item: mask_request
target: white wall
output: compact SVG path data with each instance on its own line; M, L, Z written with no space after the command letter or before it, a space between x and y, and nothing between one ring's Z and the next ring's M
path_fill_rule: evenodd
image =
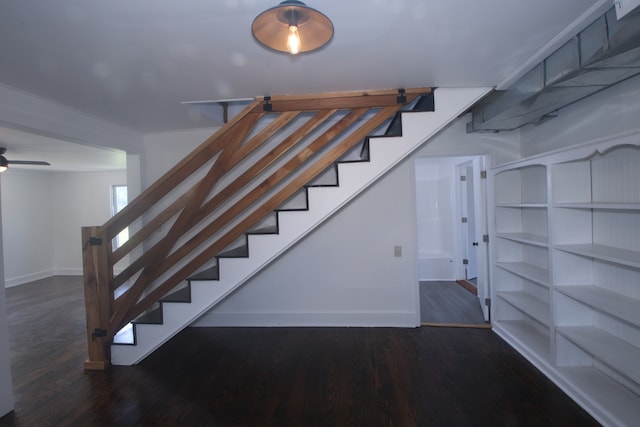
M372 326L376 325L415 326L420 320L416 318L415 257L415 233L412 176L411 167L396 168L374 187L354 200L339 214L331 218L311 235L300 242L268 268L257 275L198 324L198 326L219 325L276 326L285 325ZM394 257L394 245L402 248L402 257Z
M6 301L4 283L4 269L2 251L2 247L0 247L0 417L13 410L14 403L10 362L9 351L8 322L6 312ZM0 211L0 241L2 241L2 215ZM0 190L0 198L1 200L2 190ZM0 177L0 182L3 180ZM2 202L0 199L0 206Z
M3 238L5 270L5 286L13 286L53 275L82 275L81 240L81 226L102 225L110 216L110 189L112 184L126 184L126 171L98 172L46 172L12 169L2 175L1 185L2 189Z
M525 157L581 143L588 142L618 134L623 134L640 128L640 76L636 76L560 110L557 117L538 126L528 125L520 129L522 153Z
M452 124L392 171L265 270L257 275L221 304L200 319L194 326L235 325L240 326L299 325L325 325L358 326L362 325L413 326L419 323L417 277L417 235L415 221L415 191L414 160L420 157L488 154L494 162L502 163L519 158L519 142L516 134L467 134L465 126L470 117L463 117ZM402 246L402 258L393 257L393 246Z
M219 128L202 128L189 130L146 134L144 137L143 181L143 188L146 188L152 184L179 161L189 154L215 132Z
M82 275L82 255L81 226L98 226L104 224L111 216L111 186L116 185L127 185L126 170L118 171L84 172L64 172L52 174L53 188L52 193L54 197L52 215L54 266L54 274L63 275Z
M430 157L415 159L416 215L417 219L418 269L418 279L422 281L429 280L455 280L454 251L454 245L457 240L451 237L457 234L454 227L455 208L456 204L455 197L456 193L454 185L454 166L456 162L450 158L435 158Z
M464 271L459 264L464 256L460 247L461 235L461 229L459 220L461 213L458 207L460 195L460 183L457 173L457 166L465 162L471 161L474 157L462 156L448 157L436 156L415 158L416 217L418 249L418 277L420 281L455 280L463 276Z
M35 280L52 275L54 271L54 250L53 241L54 237L53 220L56 210L53 191L54 187L51 172L30 171L12 169L2 174L1 185L3 228L3 241L5 273L4 277L6 287Z

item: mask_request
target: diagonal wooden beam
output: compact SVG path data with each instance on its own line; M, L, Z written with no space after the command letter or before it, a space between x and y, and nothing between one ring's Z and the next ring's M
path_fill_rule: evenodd
M127 313L148 285L160 275L157 271L161 268L162 261L181 235L190 228L191 219L200 207L221 176L227 171L227 164L263 114L255 114L247 117L247 123L243 126L237 127L235 132L230 135L226 145L211 167L208 173L199 183L195 191L164 238L150 250L149 258L157 260L155 262L147 263L133 285L114 303L114 312L112 318L112 324L119 324L127 317ZM112 335L117 331L111 330Z
M145 190L119 212L106 222L103 226L107 231L108 236L113 237L142 215L164 196L167 188L173 188L212 158L224 145L225 136L232 131L245 120L245 117L252 115L256 105L261 105L259 101L254 101L233 118L227 125L221 128L206 140L191 153L179 162Z
M113 252L113 261L114 263L120 260L147 237L157 230L164 223L185 207L192 196L191 189L188 193L182 195L134 234L130 236L127 242ZM228 163L226 169L231 169L252 151L271 137L295 118L300 112L288 112L279 115L277 119L272 122L258 134L245 143L237 150ZM112 285L115 289L121 284L128 279L126 274Z
M361 140L383 123L397 111L398 107L388 107L378 112L375 116L365 123L334 147L320 159L309 167L275 195L235 226L221 238L209 246L191 261L141 300L138 308L133 311L141 314L146 306L159 299L179 283L211 259L264 217L283 203L308 182L317 176L346 153Z

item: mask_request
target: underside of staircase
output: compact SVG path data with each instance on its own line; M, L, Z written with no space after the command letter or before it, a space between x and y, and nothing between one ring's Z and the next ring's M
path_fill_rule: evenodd
M301 131L290 129L278 120L302 120L300 116L287 118L288 112L282 112L263 125L264 129L252 135L247 126L238 127L241 141L230 148L227 156L207 148L191 156L209 167L208 172L189 174L178 172L163 177L167 195L158 208L143 200L161 191L158 183L142 193L143 201L131 204L128 219L115 218L103 227L83 227L83 244L89 359L85 365L86 369L103 369L110 364L123 365L136 364L181 330L206 313L322 223L468 109L488 92L489 88L439 88L435 90L398 91L390 92L398 103L393 113L390 108L382 106L372 111L361 111L349 126L372 119L366 135L358 136L361 127L338 139L336 128L359 108L357 99L354 105L344 105L345 109L354 108L338 117L341 103L330 110L334 117L317 137L308 132L307 137L339 141L317 151L325 158L342 146L339 157L323 166L310 166L311 172L288 178L289 182L273 185L273 175L290 173L292 163L314 147L313 143L276 167L277 171L249 190L241 190L238 183L247 171L231 172L227 181L214 171L225 169L245 146L257 139L286 141ZM252 211L234 216L235 206L252 200L251 195L268 184L272 185L276 195ZM142 237L126 245L127 257L106 243L125 226ZM279 112L279 98L264 97L250 106L251 112L262 110L260 117ZM199 248L174 265L165 268L163 263L171 261L192 243ZM255 165L273 156L276 149L272 147L254 151ZM206 212L214 218L205 220L199 209L212 203L222 207L220 213ZM212 193L208 190L191 206L188 197L194 198L204 185L225 189ZM191 222L205 224L189 228L188 233L178 233L179 225ZM299 104L315 114L314 100ZM217 200L218 195L229 192L226 200ZM295 191L289 189L298 181L303 183ZM359 141L348 146L342 142L351 139ZM208 236L211 228L211 237L200 242L199 236ZM183 184L183 179L191 179L195 184ZM150 257L161 253L165 258ZM122 309L128 299L132 304ZM146 210L155 210L152 216Z

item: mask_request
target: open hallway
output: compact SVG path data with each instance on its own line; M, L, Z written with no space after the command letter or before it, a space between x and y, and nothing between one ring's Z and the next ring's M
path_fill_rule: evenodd
M16 411L0 419L0 426L136 426L140 425L269 426L351 425L356 426L459 426L480 425L503 426L596 426L594 420L525 360L488 329L432 328L188 328L136 367L113 366L108 372L85 372L81 369L86 356L81 277L56 277L6 289Z

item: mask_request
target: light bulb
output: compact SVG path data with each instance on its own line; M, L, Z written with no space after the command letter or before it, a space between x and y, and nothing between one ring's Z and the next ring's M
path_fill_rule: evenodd
M296 54L300 52L301 43L299 34L297 26L291 25L289 28L289 33L287 43L287 47L288 51L292 54Z

